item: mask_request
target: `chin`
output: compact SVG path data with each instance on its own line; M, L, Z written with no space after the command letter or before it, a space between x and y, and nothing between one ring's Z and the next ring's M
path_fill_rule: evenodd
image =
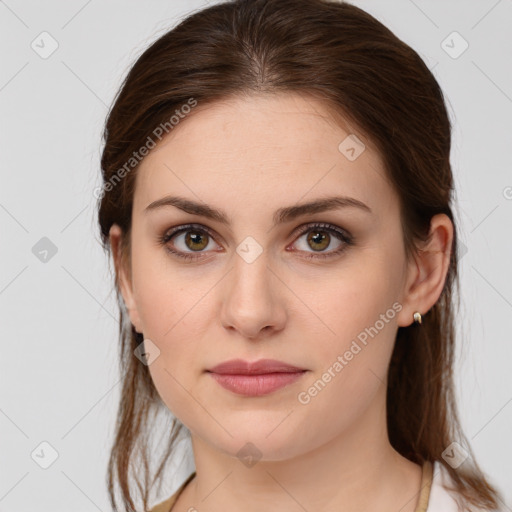
M236 430L236 434L232 438L226 435L221 438L209 438L208 443L231 457L238 459L249 468L257 462L270 461L281 461L290 459L300 455L303 451L302 440L300 436L295 439L292 432L285 429L278 433L277 430L268 435L268 431L254 428L250 428L246 425L242 425Z

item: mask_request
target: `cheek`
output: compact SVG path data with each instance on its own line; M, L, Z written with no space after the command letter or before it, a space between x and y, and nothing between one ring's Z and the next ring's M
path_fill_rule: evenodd
M205 294L212 285L202 279L197 280L200 285L194 285L194 280L169 265L157 261L153 264L141 254L139 261L145 261L144 266L134 267L134 284L138 312L141 319L145 339L149 339L159 350L158 356L149 366L150 376L163 402L184 424L193 423L191 394L197 395L194 385L201 375L203 362L201 356L206 352L204 347L205 331L211 321L207 314L209 302ZM196 416L202 411L195 411Z
M334 437L341 431L351 428L363 415L375 413L375 409L370 406L378 396L381 400L386 388L386 376L396 333L396 318L401 305L393 302L386 289L375 285L369 286L360 281L361 286L356 289L346 288L342 291L333 292L331 301L327 301L322 305L323 317L335 334L323 328L328 334L317 339L314 351L310 352L311 358L316 364L316 370L304 383L297 397L297 412L307 419L308 429L312 434L311 443L315 443L313 432L322 432L325 439Z
M201 298L199 287L194 285L194 281L187 277L185 272L180 271L177 266L172 264L170 257L163 247L153 247L148 242L139 244L133 251L133 280L135 300L144 330L144 335L149 338L154 338L162 343L167 343L173 336L174 332L189 321L188 315L194 310L194 306Z
M312 360L316 362L317 370L307 383L311 389L303 388L306 394L304 400L324 410L325 414L329 415L328 406L330 402L351 411L357 410L359 404L366 403L385 378L396 335L396 320L401 306L395 299L396 291L388 279L382 279L382 271L377 264L372 267L361 262L363 272L360 267L352 272L333 277L323 289L325 293L316 295L313 302L315 315L310 315L308 322L315 342L314 349L311 353ZM320 321L321 330L317 330Z
M187 328L184 319L178 322L182 315L178 314L164 323L165 329L161 328L162 321L157 317L153 318L155 327L150 326L149 331L155 333L148 336L153 341L160 351L159 355L149 367L150 376L162 400L170 411L178 417L181 422L188 426L194 423L194 418L200 417L203 411L195 409L196 402L191 398L201 396L196 387L198 380L204 378L202 374L203 369L198 356L201 352L201 348L197 341L199 337L196 331Z
M396 299L398 295L397 279L392 276L392 269L383 261L380 265L377 258L358 258L358 260L330 273L328 278L316 281L317 285L313 292L308 292L306 287L297 294L305 297L304 302L310 305L312 311L308 318L310 325L317 324L316 332L319 325L324 335L319 339L328 349L334 346L341 349L353 339L359 336L364 340L365 332L377 323L378 332L389 330L389 323L394 324L397 312ZM380 321L382 317L384 322Z

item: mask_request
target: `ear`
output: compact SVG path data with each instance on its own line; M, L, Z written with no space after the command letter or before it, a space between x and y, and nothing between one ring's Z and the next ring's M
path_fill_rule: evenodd
M453 224L446 214L437 214L431 219L429 240L418 250L408 267L408 274L405 287L403 291L402 309L397 320L400 327L408 326L414 322L413 315L417 310L422 315L428 312L437 301L442 292L449 266L453 234Z
M122 246L123 234L121 229L117 224L113 224L109 231L109 238L115 267L117 283L119 287L132 324L137 332L142 333L142 327L134 296L132 284L131 275L126 258L122 253Z

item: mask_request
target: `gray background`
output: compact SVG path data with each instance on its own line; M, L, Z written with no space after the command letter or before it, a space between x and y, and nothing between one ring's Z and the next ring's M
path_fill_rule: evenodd
M98 241L93 191L100 183L101 130L109 105L128 68L143 49L186 14L206 4L199 1L37 1L0 0L0 44L2 59L0 70L0 165L1 173L0 204L1 247L0 302L2 345L0 378L0 511L109 511L105 482L105 472L119 390L117 366L117 313L109 267ZM512 356L510 325L512 301L511 239L512 225L511 120L512 112L512 0L451 1L399 0L391 2L353 1L374 15L419 53L437 77L445 93L454 126L452 161L456 180L460 239L467 249L460 262L464 304L458 321L459 337L456 378L462 424L482 468L512 503L512 380L509 367ZM165 498L191 469L190 460L180 467L179 479L167 483L160 496ZM39 54L50 50L53 39L59 44L56 52L44 59ZM51 463L52 449L41 442L50 443L58 457L46 470L39 466Z

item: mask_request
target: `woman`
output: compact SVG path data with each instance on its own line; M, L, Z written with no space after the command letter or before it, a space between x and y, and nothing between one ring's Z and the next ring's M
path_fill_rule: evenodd
M109 465L109 493L115 510L141 510L130 477L134 478L146 511L152 485L163 480L165 467L181 434L190 434L196 469L174 494L151 509L155 512L261 510L446 512L460 510L497 510L503 498L485 479L459 426L452 379L454 344L454 288L457 282L457 239L452 207L453 179L449 160L451 129L441 89L420 57L373 17L351 4L316 0L249 0L221 3L191 15L149 47L130 70L107 119L102 164L104 184L98 207L103 247L112 251L119 303L123 385L116 436ZM157 424L156 413L172 415L173 422L158 466L149 435ZM116 482L121 490L121 509L114 496Z

